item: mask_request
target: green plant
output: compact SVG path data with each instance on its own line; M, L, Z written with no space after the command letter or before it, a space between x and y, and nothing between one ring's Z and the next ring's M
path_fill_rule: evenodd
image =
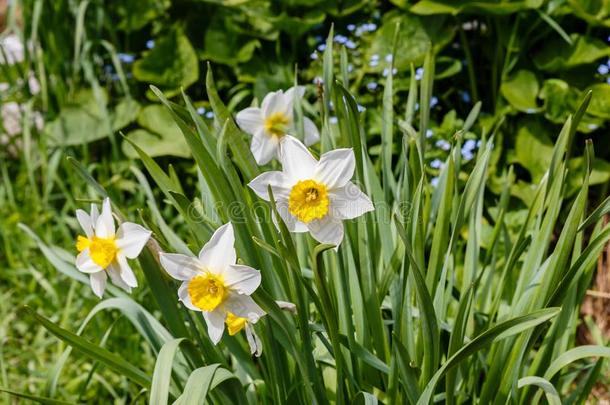
M181 105L169 101L158 88L151 87L172 116L188 145L200 175L194 192L188 192L171 168L167 171L135 144L131 144L177 218L178 234L164 221L153 193L147 192L149 210L141 212L140 220L154 232L157 242L140 259L143 277L165 326L160 324L151 313L116 289L108 291L115 296L98 304L84 322L84 326L100 312L113 309L123 313L156 354L154 371L144 369L55 324L31 309L24 310L51 333L90 358L129 380L142 390L133 400L148 392L154 403L165 403L169 397L183 403L210 401L221 403L347 402L352 401L425 404L432 401L498 403L539 401L538 386L552 403L580 386L582 394L571 399L583 402L602 368L573 364L577 360L590 356L608 357L610 350L602 346L573 347L579 304L588 286L595 261L610 236L610 229L600 220L610 209L607 201L587 216L588 188L593 159L592 143L587 142L582 186L574 198L569 198L567 178L571 166L567 163L577 129L591 99L588 93L573 116L568 117L554 146L551 160L529 206L510 196L515 177L512 167L499 174L504 180L499 199L487 186L498 126L479 135L481 144L471 169L465 177L461 149L464 135L471 131L479 113L478 103L460 127L434 186L430 182L425 156L430 152L426 142L435 58L428 52L420 86L413 75L404 116L396 127L392 73L384 85L382 141L379 161L372 161L366 147L366 124L352 95L332 75L333 50L328 46L325 56L320 154L340 146L353 148L356 159L355 178L377 209L346 225L345 237L336 253L330 245L317 245L309 236L292 235L281 221L276 228L269 215L278 209L273 199L261 209L246 184L261 172L247 152L247 140L218 96L210 70L205 85L217 118L211 128L197 114L189 98L183 94ZM175 287L155 259L159 250L189 253L199 248L217 226L230 220L234 224L238 257L262 272L262 286L252 296L267 313L255 326L265 348L262 357L253 360L242 337L225 337L219 347L210 344L202 319L177 303ZM82 281L67 256L38 239L42 252L60 269ZM101 198L108 194L80 165L75 166ZM283 312L274 300L295 302L296 314ZM511 226L510 218L522 212L526 215L517 229ZM150 190L145 176L134 170L143 189ZM301 103L295 104L296 117L303 115ZM420 109L418 119L414 118L418 93ZM395 138L401 146L395 155L392 149ZM560 373L568 364L576 372ZM337 118L336 125L330 122L330 110Z

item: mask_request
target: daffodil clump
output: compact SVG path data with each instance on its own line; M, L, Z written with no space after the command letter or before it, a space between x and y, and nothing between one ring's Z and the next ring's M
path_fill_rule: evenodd
M186 94L182 104L168 101L159 89L151 87L182 131L197 169L196 180L186 181L173 166L167 171L135 143L131 145L149 174L132 169L145 191L149 209L139 211L140 225L128 221L83 166L78 170L104 197L101 206L75 212L82 231L75 235L74 266L65 264L66 251L57 252L37 239L45 255L65 273L88 284L100 300L76 335L30 309L26 310L52 333L135 385L154 404L322 404L373 403L425 405L433 403L536 404L543 394L551 404L577 387L587 392L602 365L576 367L574 361L589 357L610 357L610 351L604 345L576 347L570 342L578 324L578 311L599 255L610 238L610 227L602 220L610 210L608 201L588 211L589 181L594 161L591 143L585 145L581 188L572 199L565 190L574 161L568 160L578 122L587 108L588 98L560 132L550 164L526 206L519 206L512 194L521 192L512 169L499 173L490 172L498 129L474 126L481 105L475 106L433 171L425 164L435 152L426 138L434 63L429 53L422 78L412 77L404 116L394 117L393 73L389 73L385 90L380 144L369 150L366 117L348 90L327 71L319 88L319 130L313 120L305 86L275 91L233 115L219 98L210 72L206 85L216 119L212 127L199 117ZM156 358L153 371L131 362L125 349L118 355L82 336L93 316L109 310L119 311L143 338ZM51 374L49 395L53 395L67 352ZM462 152L464 137L480 137L467 160Z

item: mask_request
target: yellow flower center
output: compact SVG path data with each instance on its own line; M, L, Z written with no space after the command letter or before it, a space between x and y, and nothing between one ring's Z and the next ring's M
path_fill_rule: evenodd
M223 280L222 276L214 274L210 272L206 272L205 274L199 275L190 280L187 288L192 304L204 311L212 311L218 307L225 299L228 292Z
M247 322L246 318L239 317L228 311L225 322L227 325L229 333L232 336L236 334L242 330L246 326Z
M323 218L329 212L329 200L326 186L313 180L304 180L296 183L293 187L289 195L289 200L288 205L290 213L304 223L308 223L313 220Z
M280 112L276 112L265 119L264 126L266 131L271 134L278 137L285 135L288 126L290 121L288 116Z
M100 238L94 235L91 239L78 235L76 246L79 253L88 248L89 248L89 254L94 263L105 269L115 260L118 249L116 245L114 237L108 238Z

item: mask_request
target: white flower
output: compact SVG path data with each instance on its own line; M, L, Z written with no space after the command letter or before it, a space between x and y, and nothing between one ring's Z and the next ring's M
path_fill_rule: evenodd
M115 225L111 210L110 201L107 197L103 202L102 212L100 216L96 204L91 204L91 214L87 214L84 210L78 209L75 214L86 236L79 235L76 244L79 253L76 259L76 267L82 272L89 274L92 290L101 299L106 285L108 275L114 284L130 293L132 287L137 287L137 280L126 259L135 259L140 253L150 238L151 232L136 223L127 222L121 223L115 234Z
M342 220L355 218L374 209L372 202L351 180L355 167L355 157L352 149L339 149L325 153L318 162L300 141L290 136L282 138L280 153L280 160L283 170L266 172L260 175L249 183L249 187L261 198L269 201L268 186L271 186L277 205L278 212L291 232L310 232L313 238L322 243L332 244L338 247L342 240L344 232Z
M267 94L262 101L261 108L249 107L239 112L235 118L242 130L252 135L251 150L258 165L264 165L277 156L280 140L289 133L294 133L294 120L293 105L294 97L303 97L305 90L303 86L289 88L285 93L281 90ZM309 118L303 117L305 144L309 146L319 141L320 137L317 127Z
M219 342L224 332L225 321L233 323L237 321L230 317L244 318L242 328L248 323L256 323L265 313L250 296L257 289L261 282L261 275L259 271L247 266L236 264L236 252L234 248L234 231L231 223L227 223L215 231L209 242L201 250L198 257L193 257L181 254L160 253L160 263L172 278L183 282L178 291L178 297L187 308L196 311L201 311L207 324L209 337L215 344ZM230 332L238 326L239 322L230 326Z
M15 34L10 34L0 39L0 47L2 48L2 52L0 52L0 64L5 64L12 65L16 63L24 62L24 54L25 48L23 43L19 37Z

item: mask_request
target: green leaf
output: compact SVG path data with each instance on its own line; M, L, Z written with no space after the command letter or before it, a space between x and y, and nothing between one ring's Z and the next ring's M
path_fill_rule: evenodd
M517 133L514 156L512 161L517 162L528 170L532 177L532 182L537 183L547 171L551 162L553 153L553 144L546 134L546 129L539 120L531 118L520 121L519 129Z
M155 46L152 50L145 52L143 58L136 61L133 66L133 75L137 80L169 89L186 88L198 80L199 74L199 63L195 51L186 35L180 29L173 29L165 36L155 41Z
M247 62L251 59L255 52L261 45L259 40L252 37L246 36L233 31L227 25L228 18L217 17L213 18L205 33L203 50L198 56L202 59L233 66L239 64Z
M527 70L519 70L512 76L509 79L502 83L500 90L505 99L516 109L523 112L532 113L538 110L536 99L539 89L538 82L534 73Z
M554 72L571 68L582 65L591 63L603 57L610 55L610 48L602 41L593 37L572 35L573 45L569 45L561 38L554 38L544 42L544 45L534 54L533 59L534 63L539 69Z
M49 137L52 146L63 146L83 144L91 142L107 137L108 135L104 114L100 107L91 90L86 89L78 92L72 101L66 104L61 110L58 117L46 125L44 131ZM115 131L127 126L136 118L140 106L132 99L127 98L121 100L110 114L110 127ZM107 102L107 96L105 92L100 92L101 100L105 106Z
M4 392L12 395L16 397L25 399L29 400L45 405L73 405L73 403L57 400L50 398L42 397L20 392L5 388L0 387L0 392Z
M530 313L527 315L516 317L500 323L480 334L469 343L464 346L452 356L441 366L430 380L417 403L419 405L426 405L430 403L435 388L439 380L445 375L447 371L456 366L473 354L495 341L523 332L549 320L559 314L560 308L547 308Z
M21 310L31 316L51 333L66 343L85 355L105 365L120 375L130 379L135 383L145 388L149 387L151 381L147 374L138 368L127 362L124 358L94 344L79 336L60 327L46 318L38 314L31 307L25 306Z
M219 363L199 368L193 371L187 380L186 385L182 394L173 405L202 405L206 403L207 396L216 386L229 379L237 377L227 370L219 367Z
M455 15L465 12L477 12L477 13L501 15L510 14L526 9L540 7L544 0L504 1L462 0L423 0L418 2L410 8L410 11L416 14L422 14L426 15L433 14L451 14Z
M126 0L109 4L111 12L116 13L119 20L117 27L122 30L127 31L137 31L141 29L149 23L162 16L170 5L170 0Z
M137 129L128 133L125 137L137 145L151 157L171 155L185 158L190 157L190 150L183 137L180 129L174 121L170 113L166 108L159 104L154 104L144 107L138 116L137 122L145 129ZM122 147L125 154L133 159L139 156L129 142L123 141Z
M561 405L561 400L557 391L553 385L547 380L543 378L534 376L530 376L528 377L524 377L518 380L518 388L521 388L525 386L532 385L537 386L543 390L546 396L549 405Z
M178 338L166 342L161 349L156 359L155 366L152 379L150 395L150 403L155 404L166 404L168 401L174 359L178 351L179 346L184 340L184 338Z

